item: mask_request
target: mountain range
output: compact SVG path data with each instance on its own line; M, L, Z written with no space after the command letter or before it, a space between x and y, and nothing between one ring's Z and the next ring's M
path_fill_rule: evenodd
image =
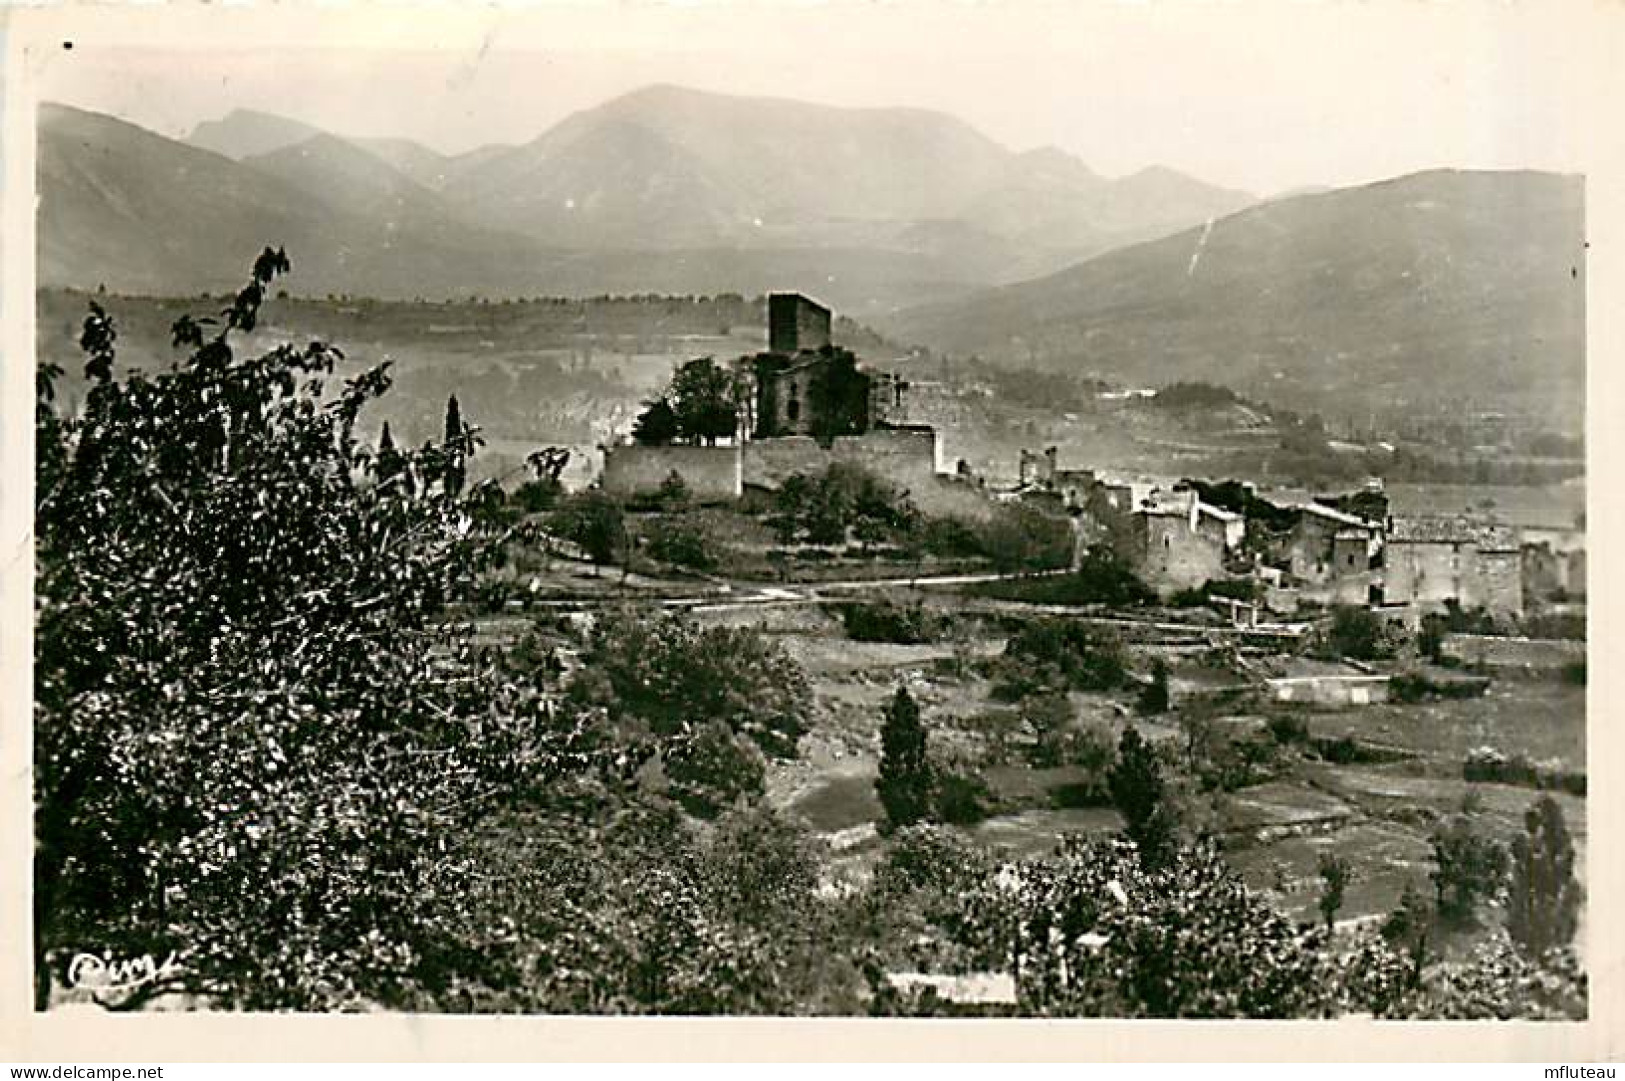
M522 295L615 291L748 292L798 285L853 313L880 311L1047 272L1128 242L1159 236L1250 204L1254 198L1155 167L1121 179L1101 178L1074 156L1052 148L1015 153L944 113L908 109L851 109L653 86L570 116L528 143L446 155L407 139L347 138L286 117L245 110L199 125L183 143L114 119L58 105L41 109L41 280L52 283L185 292L222 287L215 259L241 264L243 254L223 243L243 233L277 237L302 261L298 289L393 296Z
M1010 151L946 114L904 109L847 109L654 86L573 115L528 143L447 155L409 140L348 137L274 115L239 110L176 141L114 118L55 104L40 109L38 273L41 284L170 296L232 290L264 243L283 244L292 258L291 292L405 298L805 291L907 343L1029 367L1149 385L1205 379L1288 406L1352 414L1467 406L1543 413L1573 428L1584 409L1584 192L1581 178L1542 173L1433 171L1355 187L1308 191L1263 202L1159 168L1109 180L1059 149Z
M1165 238L1118 249L1052 275L878 318L875 325L899 340L1046 371L1102 374L1144 386L1195 379L1225 385L1275 401L1356 416L1437 410L1517 411L1577 429L1583 422L1585 366L1585 224L1583 178L1546 173L1436 170L1372 184L1276 199Z

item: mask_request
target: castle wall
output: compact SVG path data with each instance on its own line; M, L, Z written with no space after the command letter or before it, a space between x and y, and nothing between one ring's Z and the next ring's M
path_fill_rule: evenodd
M930 485L937 474L942 472L940 438L934 429L875 429L858 436L838 436L833 441L832 452L834 459L862 466L905 489L923 488Z
M792 475L822 472L833 460L831 452L822 446L812 436L799 435L773 438L756 439L746 443L743 449L743 480L745 484L772 489L778 488Z
M836 437L828 449L807 435L753 440L743 448L743 483L766 488L779 488L791 475L819 473L838 461L858 466L902 489L920 510L930 516L982 520L993 514L994 503L975 483L941 471L940 434L929 429L875 429L860 435Z
M695 500L703 502L721 502L736 499L743 493L743 458L740 447L666 446L634 445L609 446L605 452L602 486L606 493L622 497L651 494L675 471L681 477Z

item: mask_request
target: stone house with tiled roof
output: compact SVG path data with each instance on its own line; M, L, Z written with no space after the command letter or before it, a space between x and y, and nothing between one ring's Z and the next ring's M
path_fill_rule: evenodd
M1496 614L1522 615L1524 603L1520 543L1517 531L1512 526L1458 517L1394 517L1386 541L1383 594L1386 603L1414 605L1423 608L1441 607L1452 599L1465 608L1482 607Z

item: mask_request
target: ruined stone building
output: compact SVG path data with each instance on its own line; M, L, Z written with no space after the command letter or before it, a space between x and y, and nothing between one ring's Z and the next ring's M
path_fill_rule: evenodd
M755 379L754 438L763 439L803 435L827 442L837 436L859 435L902 418L907 384L893 375L861 369L855 354L830 342L830 310L800 294L773 294L769 299L769 349L751 359L750 366Z
M1453 600L1465 608L1482 607L1496 614L1521 615L1524 609L1521 548L1516 530L1510 526L1459 518L1395 517L1389 530L1384 560L1383 596L1385 603L1415 605L1426 609Z
M777 293L769 296L769 353L791 357L803 351L815 352L832 344L832 313L828 308L799 293Z
M1584 598L1586 594L1585 573L1585 552L1583 548L1572 548L1565 550L1548 540L1532 541L1526 535L1521 550L1522 573L1526 605L1572 601Z
M817 473L836 463L856 464L894 485L926 513L973 519L987 518L992 505L973 478L952 475L944 467L940 433L931 426L906 423L906 381L890 373L864 368L853 352L832 343L830 309L798 293L780 293L768 297L768 350L739 360L737 367L751 378L744 437L732 445L709 447L619 445L605 448L604 490L627 496L647 494L676 472L702 501L724 501L740 496L746 487L774 489L791 476Z

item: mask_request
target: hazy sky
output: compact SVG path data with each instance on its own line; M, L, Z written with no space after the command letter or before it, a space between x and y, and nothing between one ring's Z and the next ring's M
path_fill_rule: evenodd
M1262 195L1304 185L1354 183L1436 166L1582 170L1584 158L1572 28L1555 16L1562 4L1494 4L1147 3L728 6L722 4L578 6L545 11L444 13L431 25L418 9L310 25L264 22L233 32L228 18L196 32L173 20L166 31L85 25L72 50L47 50L37 57L41 96L108 112L176 137L238 106L280 113L347 134L408 136L445 151L531 139L568 114L652 82L666 82L729 93L778 95L843 106L916 106L950 112L1015 150L1053 143L1111 176L1159 163Z

